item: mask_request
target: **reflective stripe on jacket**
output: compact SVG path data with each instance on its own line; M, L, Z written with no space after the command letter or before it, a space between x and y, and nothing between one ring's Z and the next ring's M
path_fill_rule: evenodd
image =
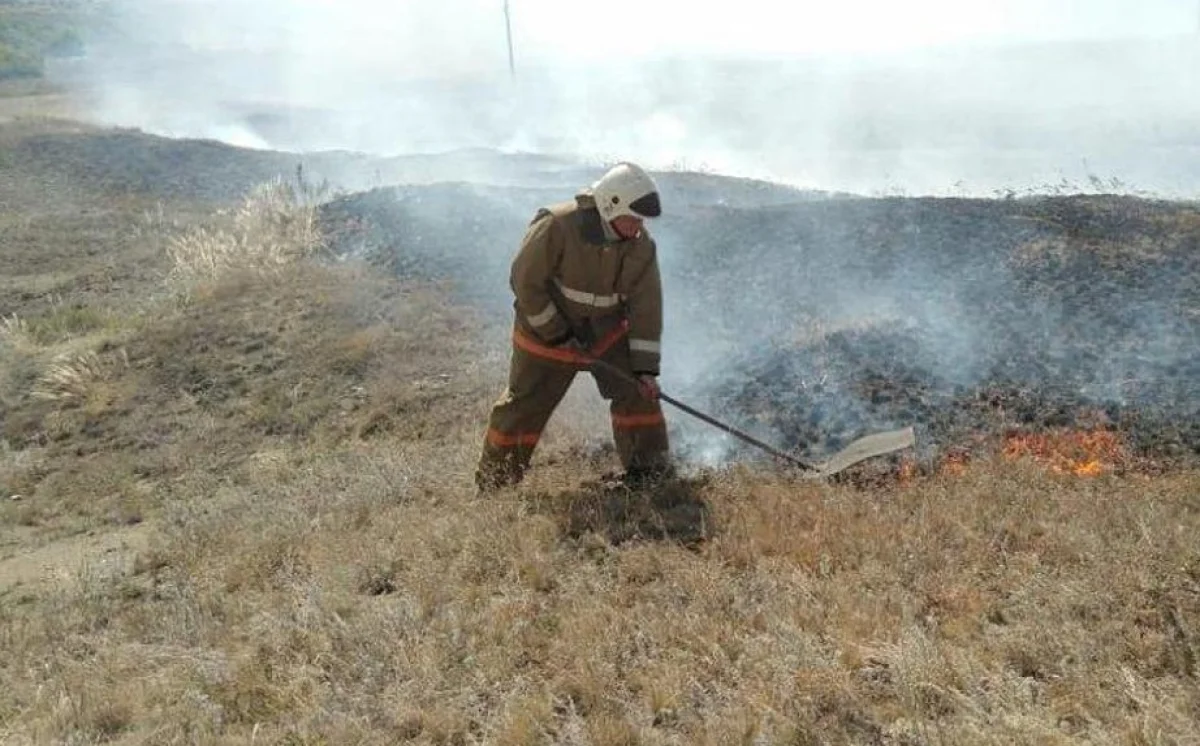
M655 242L646 229L636 239L617 240L604 226L591 194L585 191L571 200L539 209L529 225L512 264L510 282L514 295L518 326L550 347L567 339L572 327L586 321L591 324L600 337L624 321L628 326L631 366L634 373L660 374L662 319L662 287Z

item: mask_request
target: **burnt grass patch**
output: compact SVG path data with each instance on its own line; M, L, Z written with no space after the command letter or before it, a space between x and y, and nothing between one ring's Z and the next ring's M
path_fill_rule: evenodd
M540 503L557 518L563 536L571 540L599 537L614 546L636 541L672 541L688 547L697 547L713 535L713 508L703 492L708 480L702 476L697 478L673 477L651 484L630 486L608 479L586 480L577 487L549 495L534 496L535 504Z
M789 203L773 192L757 204L745 193L737 204L720 204L717 196L685 191L686 178L675 174L673 185L686 197L652 227L660 247L667 304L665 387L757 436L817 459L874 430L914 425L918 433L917 461L927 466L962 453L990 449L1012 433L1097 428L1117 432L1140 463L1159 468L1200 459L1200 217L1196 204L1107 195L982 199L818 197L798 194ZM363 257L402 276L448 281L461 299L504 316L508 312L507 263L536 205L562 198L562 191L441 184L434 187L385 189L346 196L326 206L323 219L336 251ZM741 459L760 455L732 440L728 450Z

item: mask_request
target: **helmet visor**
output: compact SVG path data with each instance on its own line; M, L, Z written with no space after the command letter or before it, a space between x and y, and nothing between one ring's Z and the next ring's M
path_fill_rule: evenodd
M659 217L661 214L661 206L659 196L657 192L651 192L630 203L629 209L638 215L647 218Z

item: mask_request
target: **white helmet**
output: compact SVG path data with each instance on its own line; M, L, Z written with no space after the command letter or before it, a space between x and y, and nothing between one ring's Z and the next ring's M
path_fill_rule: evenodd
M639 166L628 162L622 162L612 168L593 184L592 191L597 207L605 220L610 221L622 215L630 215L641 219L661 216L661 208L657 185L651 176Z

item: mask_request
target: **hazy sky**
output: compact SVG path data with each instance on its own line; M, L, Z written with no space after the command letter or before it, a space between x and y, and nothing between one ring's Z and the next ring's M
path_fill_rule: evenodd
M555 0L510 0L518 59L600 60L686 53L787 56L832 53L858 54L912 49L934 45L990 43L1000 41L1169 35L1196 31L1200 23L1200 4L1195 0L763 0L705 3L694 0L606 0L602 3ZM435 58L450 72L465 72L505 64L504 0L273 0L253 3L226 0L230 13L214 12L212 0L186 0L185 4L201 9L184 26L193 40L203 44L225 45L243 42L303 48L312 52L327 50L362 60L388 59L406 67L427 68Z
M552 0L512 0L514 14L519 12L521 39L532 46L572 52L595 53L607 48L635 52L699 49L735 53L754 52L776 54L879 51L964 41L1011 38L1040 39L1103 35L1162 34L1195 27L1198 14L1194 0L804 0L785 2L775 0L699 3L692 0L609 0L601 6ZM564 28L587 26L596 7L604 7L604 19L594 19L605 33L581 48L562 33ZM478 2L479 7L497 4Z

